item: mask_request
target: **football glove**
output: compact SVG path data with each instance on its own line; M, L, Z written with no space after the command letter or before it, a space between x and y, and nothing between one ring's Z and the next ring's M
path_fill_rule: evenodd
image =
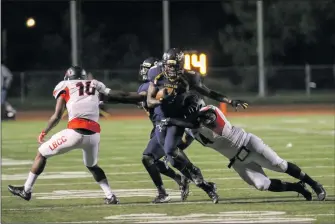
M249 104L245 101L241 100L231 100L231 106L235 108L235 111L237 111L238 107L243 107L241 108L245 109L247 108Z

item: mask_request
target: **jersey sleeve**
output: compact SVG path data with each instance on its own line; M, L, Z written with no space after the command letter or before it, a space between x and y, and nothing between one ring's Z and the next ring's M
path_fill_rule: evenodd
M149 85L149 82L148 82L141 84L138 89L137 92L138 94L142 92L146 92L147 93Z
M67 87L65 81L60 81L62 82L58 83L54 89L53 94L54 98L56 99L60 96L62 95L64 98L64 93L65 95L67 91Z
M187 71L186 73L188 82L190 86L191 87L196 86L200 86L202 83L202 77L200 73L193 71Z

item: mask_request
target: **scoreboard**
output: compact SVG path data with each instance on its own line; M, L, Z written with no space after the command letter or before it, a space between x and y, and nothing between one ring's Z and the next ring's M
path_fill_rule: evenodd
M194 53L190 52L190 53L185 52L184 54L185 60L184 65L184 69L189 70L194 70L200 72L200 73L202 76L206 76L207 74L207 55L203 53Z

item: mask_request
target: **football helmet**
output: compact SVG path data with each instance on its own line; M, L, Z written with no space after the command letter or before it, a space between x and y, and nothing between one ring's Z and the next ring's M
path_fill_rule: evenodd
M180 49L176 48L171 48L164 53L162 59L163 70L164 74L169 80L173 81L177 79L179 74L181 74L183 70L184 64L184 54Z
M87 74L85 70L79 66L72 66L66 71L65 75L64 80L75 80L79 79L84 80L88 79L88 78Z

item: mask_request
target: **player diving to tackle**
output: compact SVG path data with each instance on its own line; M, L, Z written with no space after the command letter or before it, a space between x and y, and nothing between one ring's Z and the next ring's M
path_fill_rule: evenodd
M155 122L153 118L154 116L154 108L149 108L145 99L141 104L141 106L148 116L153 125L153 128L150 134L150 140L146 148L143 153L142 159L142 163L149 173L155 172L156 173L160 173L174 180L178 184L181 191L181 200L185 201L189 193L189 182L185 176L178 174L164 162L160 160L165 154L160 145L156 139L155 134ZM150 83L149 81L148 72L151 67L156 66L159 62L158 58L150 57L142 61L144 62L140 65L139 76L139 81L142 83L138 89L138 94L146 97L148 89ZM166 202L171 199L165 194L166 197L161 197L158 195L153 201L153 203L159 203ZM161 177L156 179L152 179L158 189L163 189L163 183ZM160 153L154 155L150 153L152 147L161 148ZM160 176L159 174L155 176Z
M92 174L95 180L100 186L106 196L105 201L106 204L118 204L119 201L111 189L104 171L97 165L100 139L100 126L98 122L99 118L99 93L95 87L105 85L95 80L88 80L87 75L85 70L78 66L72 66L66 72L64 79L54 88L53 95L56 100L55 112L50 118L46 128L42 131L38 137L38 142L41 144L39 148L30 172L24 186L16 187L9 184L8 189L12 194L20 197L28 201L31 199L32 191L34 185L38 177L44 170L48 158L65 153L78 148L82 149L83 153L83 160L85 165ZM46 142L43 141L45 137L60 121L65 108L68 110L68 123L67 128L55 134ZM105 88L104 94L115 100L121 100L124 98L127 100L144 100L137 96L133 97L131 93L126 93L122 91L111 91Z
M200 169L193 165L185 155L181 153L177 146L180 142L185 128L173 125L162 128L158 125L161 120L168 117L178 118L182 118L184 115L183 109L184 99L190 90L194 90L203 95L218 101L231 104L235 108L239 106L245 108L249 105L245 102L240 100L231 100L221 94L209 89L202 83L200 74L193 71L188 71L184 70L184 56L183 52L173 47L164 53L161 65L157 65L151 68L148 73L150 81L147 97L148 108L154 108L154 119L156 126L155 131L156 139L152 137L151 142L155 140L163 147L164 152L172 166L179 170L183 175L194 182L197 186L205 191L215 204L218 202L219 198L216 192L216 187L214 183L209 183L205 181L201 173ZM160 155L161 149L152 146L153 144L149 142L146 152L147 158L147 166L152 165L156 159L155 155ZM163 186L159 186L155 183L158 189L158 197L163 201L168 197ZM149 174L154 181L160 179L159 173L154 169L147 169ZM164 89L163 95L160 99L156 99L160 89ZM169 94L167 88L172 90Z
M168 118L162 121L162 125L178 125L186 128L184 142L185 140L185 147L190 144L195 139L204 146L212 148L230 160L228 167L233 167L234 169L245 182L259 190L276 192L295 191L304 196L307 201L312 200L312 193L305 187L305 182L313 189L317 196L318 200L324 201L326 197L326 192L322 185L313 179L299 167L295 164L287 161L278 156L276 152L267 145L257 136L251 133L247 132L243 129L232 125L218 108L212 105L205 106L204 101L196 96L192 96L197 100L189 101L193 103L193 108L194 113L189 116L185 119L180 119ZM277 179L269 179L262 169L266 168L273 171L285 173L301 181L294 183L287 182Z

